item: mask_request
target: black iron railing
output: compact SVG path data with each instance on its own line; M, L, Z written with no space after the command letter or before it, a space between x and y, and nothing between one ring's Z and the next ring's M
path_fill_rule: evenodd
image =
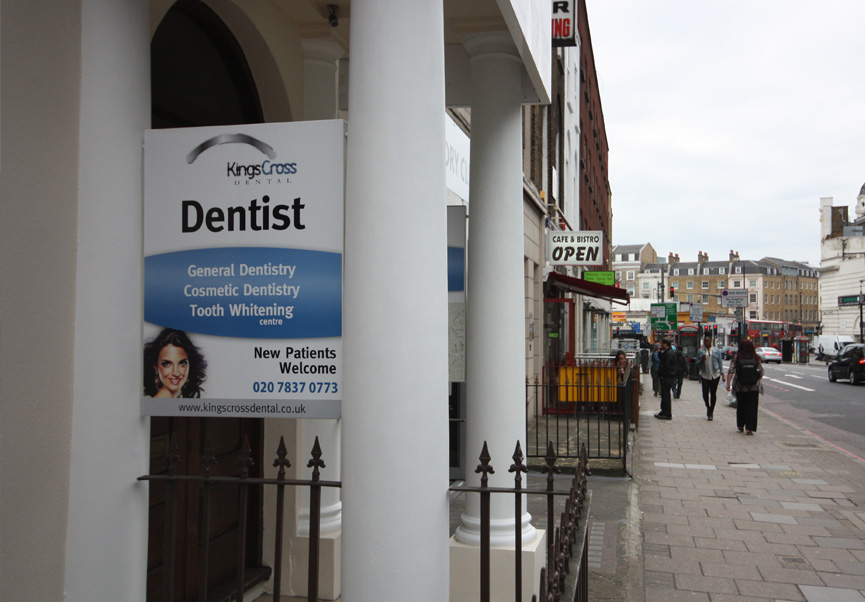
M631 359L623 365L617 365L614 358L577 359L566 365L544 367L542 377L526 383L526 408L527 456L537 458L546 454L546 443L553 441L558 457L577 458L585 444L590 459L621 460L623 469L627 470L628 443L632 420L635 418L633 408L638 406L639 384L638 373Z
M232 485L238 488L238 514L239 524L236 574L234 600L243 600L246 567L247 515L247 501L251 487L275 486L277 495L273 579L274 592L278 596L281 592L285 487L308 487L310 492L310 520L308 580L308 601L318 601L321 491L325 487L341 487L341 481L320 481L320 469L325 467L317 436L307 466L312 469L311 479L286 479L286 469L291 466L284 441L281 436L273 466L278 468L277 478L249 478L249 468L253 463L249 440L245 437L238 461L241 467L240 476L210 476L215 461L212 442L208 439L203 449L201 475L176 475L177 464L180 457L178 446L172 437L167 454L168 466L165 474L140 476L139 481L164 481L166 491L163 544L162 602L174 602L174 569L178 562L176 555L176 541L178 529L175 507L178 484L201 484L202 492L201 504L202 514L198 528L199 546L198 593L199 601L208 601L208 553L207 536L211 522L210 505L213 485Z
M314 602L318 600L321 491L323 487L341 487L341 481L320 481L320 469L325 467L317 437L307 467L313 469L310 479L286 479L286 470L291 466L282 437L273 464L278 470L276 478L249 478L249 468L253 462L249 442L245 437L238 461L241 467L240 476L211 476L214 461L213 446L208 437L201 459L202 475L179 475L176 470L180 457L178 446L172 437L167 453L167 469L164 474L140 476L139 481L162 481L165 486L162 601L173 602L175 566L180 563L175 551L179 526L175 509L180 485L198 485L201 489L201 516L198 526L198 595L201 602L208 600L208 553L207 536L211 520L210 504L214 486L237 486L239 522L236 577L232 599L242 600L245 583L245 543L247 539L247 500L251 487L276 486L275 537L273 580L274 597L278 599L282 592L283 523L286 487L308 487L310 492L310 521L307 601ZM490 601L490 495L509 494L514 496L515 528L515 600L521 602L522 582L522 546L521 527L523 495L545 496L547 504L547 563L541 573L540 602L555 602L561 600L575 557L580 559L570 580L574 585L575 601L587 600L587 539L585 521L580 522L587 510L588 455L586 445L582 446L574 476L568 490L555 490L554 475L560 472L555 446L549 441L541 472L547 475L545 489L523 488L522 476L527 471L521 447L517 441L509 472L514 473L514 487L489 487L487 475L495 473L485 442L476 472L482 475L479 487L453 486L450 491L479 494L481 503L480 589L482 602ZM556 527L556 498L563 498L565 502ZM195 527L181 525L186 532ZM579 546L578 553L574 556L574 546Z
M523 495L538 495L547 497L547 562L541 573L540 599L533 595L533 601L554 602L561 600L571 568L575 544L580 546L577 572L572 578L575 594L574 601L586 600L588 572L587 565L587 533L584 520L582 527L579 520L587 513L586 502L587 498L588 454L584 445L569 490L555 490L554 476L561 471L556 464L558 459L552 442L548 443L546 457L540 472L547 475L545 490L523 488L521 475L527 471L520 443L517 442L509 472L514 473L514 487L488 487L488 475L496 472L490 462L491 458L485 441L475 473L481 474L480 487L454 486L450 491L480 494L481 527L480 572L480 602L490 602L490 495L495 494L509 494L514 496L515 540L514 570L515 580L515 601L522 602L522 538L521 527L522 511L521 500ZM555 500L556 496L566 496L565 507L556 526Z

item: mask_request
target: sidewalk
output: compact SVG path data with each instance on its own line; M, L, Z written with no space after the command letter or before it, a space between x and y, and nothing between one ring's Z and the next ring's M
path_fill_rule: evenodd
M739 602L754 601L865 602L865 465L761 410L755 436L746 436L735 429L735 409L728 406L721 388L713 422L707 421L698 381L685 381L681 399L672 401L673 421L660 421L652 417L660 405L646 376L644 380L640 426L634 449L634 481L590 478L593 500L589 529L596 552L590 568L590 599L656 602ZM618 496L618 509L602 500Z

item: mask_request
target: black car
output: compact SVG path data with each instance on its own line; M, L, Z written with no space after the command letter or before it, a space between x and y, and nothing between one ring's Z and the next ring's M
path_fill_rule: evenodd
M725 360L731 360L733 356L735 356L738 350L738 346L726 346L721 349L722 358Z
M849 344L842 349L837 358L828 365L828 377L830 382L834 382L838 379L849 379L852 384L856 384L865 382L865 344Z

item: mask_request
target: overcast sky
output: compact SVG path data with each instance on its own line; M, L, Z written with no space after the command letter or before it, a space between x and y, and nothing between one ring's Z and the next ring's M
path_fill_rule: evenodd
M696 261L697 251L707 251L711 260L724 260L734 248L744 260L773 256L819 265L819 198L834 197L836 205L849 205L851 218L858 193L865 180L865 0L587 0L588 17L609 147L609 177L612 191L613 245L650 242L661 256L676 251L682 261Z

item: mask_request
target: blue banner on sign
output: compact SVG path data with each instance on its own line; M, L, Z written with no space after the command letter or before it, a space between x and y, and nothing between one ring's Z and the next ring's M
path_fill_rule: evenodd
M465 249L457 247L447 247L447 254L448 280L448 291L451 292L463 291L465 287Z
M341 336L342 316L342 256L338 253L282 248L234 247L190 250L154 255L145 258L145 284L144 317L147 322L184 331L220 336L244 338L313 338Z

